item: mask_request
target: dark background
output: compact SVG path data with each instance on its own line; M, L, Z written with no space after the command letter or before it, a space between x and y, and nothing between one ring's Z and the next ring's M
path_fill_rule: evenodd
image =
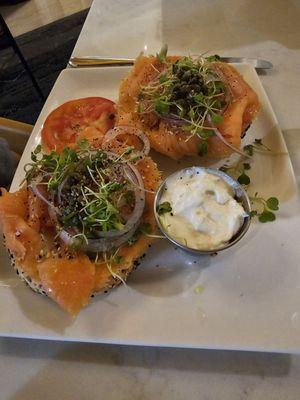
M24 34L15 38L18 45L41 89L46 99L61 70L65 68L70 57L78 37L87 14L89 10L85 10L64 18L30 32ZM29 77L12 48L0 49L0 116L32 124L34 124L41 110L44 103L40 98L35 90Z

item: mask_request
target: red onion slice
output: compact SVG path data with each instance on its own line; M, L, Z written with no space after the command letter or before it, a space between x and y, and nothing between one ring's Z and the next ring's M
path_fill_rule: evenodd
M34 194L46 204L48 205L49 213L51 216L50 211L55 213L58 214L60 213L58 208L50 201L44 196L46 195L42 193L41 188L40 182L34 182L29 185L28 186L29 190L30 188Z
M166 123L175 127L175 128L177 127L179 128L185 126L183 125L187 125L187 122L183 120L178 117L178 118L175 116L168 116L160 118Z
M132 227L130 230L123 234L115 237L104 237L97 239L90 239L86 242L82 237L74 235L73 237L69 232L65 230L61 230L59 234L60 239L69 247L78 246L81 250L94 253L101 252L105 252L111 250L112 248L116 248L122 245L128 241L132 237L136 230L139 224L140 220L138 220Z
M148 138L141 130L136 128L132 126L122 125L121 125L109 130L103 138L102 147L105 151L110 149L110 142L118 137L118 136L123 135L132 135L136 136L140 139L144 146L144 148L140 151L135 151L133 156L137 157L142 158L148 155L150 150L150 144Z
M75 246L76 245L81 246L81 240L77 238L76 238L70 234L70 233L65 230L61 230L59 233L59 236L62 241L69 247Z
M90 239L88 239L88 243L87 243L83 241L82 246L82 248L84 251L96 253L99 252L105 252L110 250L113 248L117 248L127 242L133 235L137 228L139 224L139 221L137 221L128 232L118 237L112 238Z

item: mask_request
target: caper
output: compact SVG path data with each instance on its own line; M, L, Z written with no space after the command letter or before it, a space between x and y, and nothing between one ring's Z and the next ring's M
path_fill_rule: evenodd
M172 71L175 75L177 73L179 68L178 65L178 61L177 61L173 64L172 69Z
M197 93L203 92L202 91L202 86L198 84L191 84L190 86L192 90L193 90Z
M181 86L178 82L177 85L176 83L173 87L173 92L176 92L180 90Z
M193 84L199 84L200 82L199 76L195 75L191 78L190 83Z
M184 93L188 93L190 89L189 86L190 85L183 85L181 88L181 92Z
M184 81L188 81L190 80L192 76L192 72L189 70L185 72L184 73L182 77L182 78Z
M184 72L179 68L176 70L176 76L178 79L179 81L183 75Z
M183 107L185 104L185 100L181 98L182 99L178 99L177 103L178 105Z

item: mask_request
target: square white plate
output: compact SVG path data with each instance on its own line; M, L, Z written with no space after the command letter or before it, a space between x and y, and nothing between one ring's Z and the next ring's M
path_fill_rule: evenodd
M15 277L4 249L0 247L0 335L7 336L144 345L293 352L300 352L300 239L299 197L288 154L257 155L252 170L253 192L257 191L266 197L277 196L281 203L276 222L266 224L253 223L245 238L236 246L214 257L208 256L197 258L186 255L164 240L155 243L140 266L128 280L128 287L121 286L106 295L100 295L73 321L50 300L34 293ZM16 191L23 176L23 167L30 157L30 152L40 141L40 129L49 112L67 100L88 96L100 96L117 100L119 80L128 73L128 68L114 67L115 68L64 70L60 75L40 115L20 163L11 189ZM275 152L287 152L275 115L254 69L246 64L236 66L258 94L262 105L261 112L246 135L246 141L251 142L256 138L261 138ZM201 157L177 163L156 154L155 159L165 174L194 163L201 164Z

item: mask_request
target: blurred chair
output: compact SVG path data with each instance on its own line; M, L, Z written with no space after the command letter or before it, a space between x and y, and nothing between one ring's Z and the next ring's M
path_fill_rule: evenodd
M11 150L21 155L22 154L33 128L33 126L25 123L0 117L0 137L4 138L8 143Z
M33 85L40 98L45 101L45 97L32 72L27 63L22 53L10 31L3 18L1 14L0 15L0 50L5 48L12 47L14 51L17 55L27 73L30 78Z
M26 145L28 139L32 130L33 126L23 123L17 121L11 120L4 118L0 118L0 186L8 189L13 177L21 156Z

